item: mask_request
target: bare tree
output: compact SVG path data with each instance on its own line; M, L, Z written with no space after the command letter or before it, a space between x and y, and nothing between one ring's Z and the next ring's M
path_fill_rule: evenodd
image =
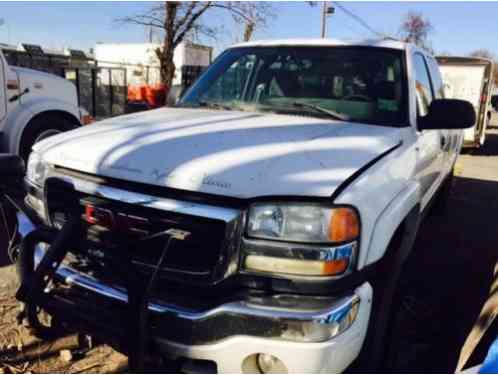
M484 49L478 49L474 51L469 54L470 57L479 57L486 58L492 60L496 59L495 58L493 54L493 53L488 50L483 48Z
M202 16L208 12L217 9L228 12L236 22L244 23L245 27L244 34L244 40L249 40L256 29L265 26L267 19L275 17L271 4L263 2L243 2L229 1L225 2L205 1L187 1L183 2L177 1L167 1L154 5L143 13L119 19L118 22L136 24L160 30L164 36L162 46L155 51L160 64L161 80L167 88L171 88L175 72L175 65L173 59L175 48L183 41L196 36L204 36L215 38L217 33L217 29L209 26L202 22Z
M268 2L239 2L233 2L230 4L232 17L235 22L244 24L243 41L249 41L257 28L262 29L267 28L267 22L277 17L276 16L273 5Z
M435 30L432 24L429 19L425 18L422 13L412 11L407 13L404 17L402 21L400 31L401 37L403 41L413 43L418 46L422 48L426 49L432 52L432 49L429 40L429 34Z

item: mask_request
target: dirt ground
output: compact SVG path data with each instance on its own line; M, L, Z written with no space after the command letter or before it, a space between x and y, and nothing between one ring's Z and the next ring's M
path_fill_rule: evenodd
M17 316L21 308L14 297L18 284L14 268L10 266L2 266L0 270L0 374L5 373L114 373L124 371L127 365L127 358L106 345L89 346L88 341L74 335L63 336L56 339L43 341L36 338L24 324L18 324Z
M497 126L490 129L485 147L460 156L449 209L444 216L430 215L422 225L415 247L405 267L400 286L401 306L394 331L393 361L387 371L398 372L428 372L445 373L454 371L462 345L475 322L484 303L491 298L489 290L495 278L493 271L498 260L498 221L493 220L498 212L498 115L491 122ZM34 338L25 326L16 324L16 316L19 308L13 296L18 285L14 270L3 256L5 252L2 247L0 259L0 373L41 372L119 372L126 368L123 356L104 345L96 346L89 350L74 350L74 338L67 338L47 344ZM59 351L69 344L73 348L71 361L64 361ZM484 349L480 347L480 352L475 356L474 361L482 360ZM0 249L4 243L4 230L0 227Z

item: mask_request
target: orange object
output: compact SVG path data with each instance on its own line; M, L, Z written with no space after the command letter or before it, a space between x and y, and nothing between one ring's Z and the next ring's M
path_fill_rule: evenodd
M334 242L342 242L352 240L358 237L360 232L360 226L359 219L355 211L351 208L343 207L339 207L341 208L336 208L332 211L332 215L329 227L329 239Z
M81 121L83 125L88 125L96 121L95 120L91 115L84 115L81 117Z
M150 85L128 86L128 102L145 102L152 108L156 108L164 105L167 90L165 85L162 84Z
M347 268L349 264L349 260L346 258L342 258L344 259L340 259L331 261L327 261L324 263L323 270L323 275L336 275L341 274L346 271Z

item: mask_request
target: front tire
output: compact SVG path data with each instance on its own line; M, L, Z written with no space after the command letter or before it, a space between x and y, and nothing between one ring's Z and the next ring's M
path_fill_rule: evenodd
M75 129L79 125L75 120L71 120L60 114L49 113L47 114L42 114L38 115L33 119L30 122L27 126L21 138L20 155L23 159L26 164L34 144L42 140L69 130Z
M397 310L395 300L396 293L402 262L404 257L400 251L402 244L403 231L399 229L395 234L391 242L387 251L370 283L373 289L372 308L366 337L361 351L358 357L348 371L354 373L374 373L384 369L389 360L386 356L388 352L388 340L390 336L390 327L394 320Z
M386 250L370 280L373 290L372 308L369 320L367 334L360 353L347 372L375 373L380 371L384 372L391 360L389 356L392 337L392 331L400 306L399 302L400 296L398 292L399 288L399 280L403 266L413 247L420 222L421 215L417 204L411 211L400 226L396 230Z

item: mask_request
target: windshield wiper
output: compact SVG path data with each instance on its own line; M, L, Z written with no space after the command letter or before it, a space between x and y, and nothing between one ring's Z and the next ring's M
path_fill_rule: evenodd
M327 109L318 105L314 104L307 103L301 102L293 102L292 105L297 108L303 108L312 109L318 112L325 114L334 119L344 121L350 121L351 119L350 117L329 109Z
M200 106L203 107L204 107L220 109L227 110L232 110L235 109L229 106L217 102L213 102L201 100L196 103Z

